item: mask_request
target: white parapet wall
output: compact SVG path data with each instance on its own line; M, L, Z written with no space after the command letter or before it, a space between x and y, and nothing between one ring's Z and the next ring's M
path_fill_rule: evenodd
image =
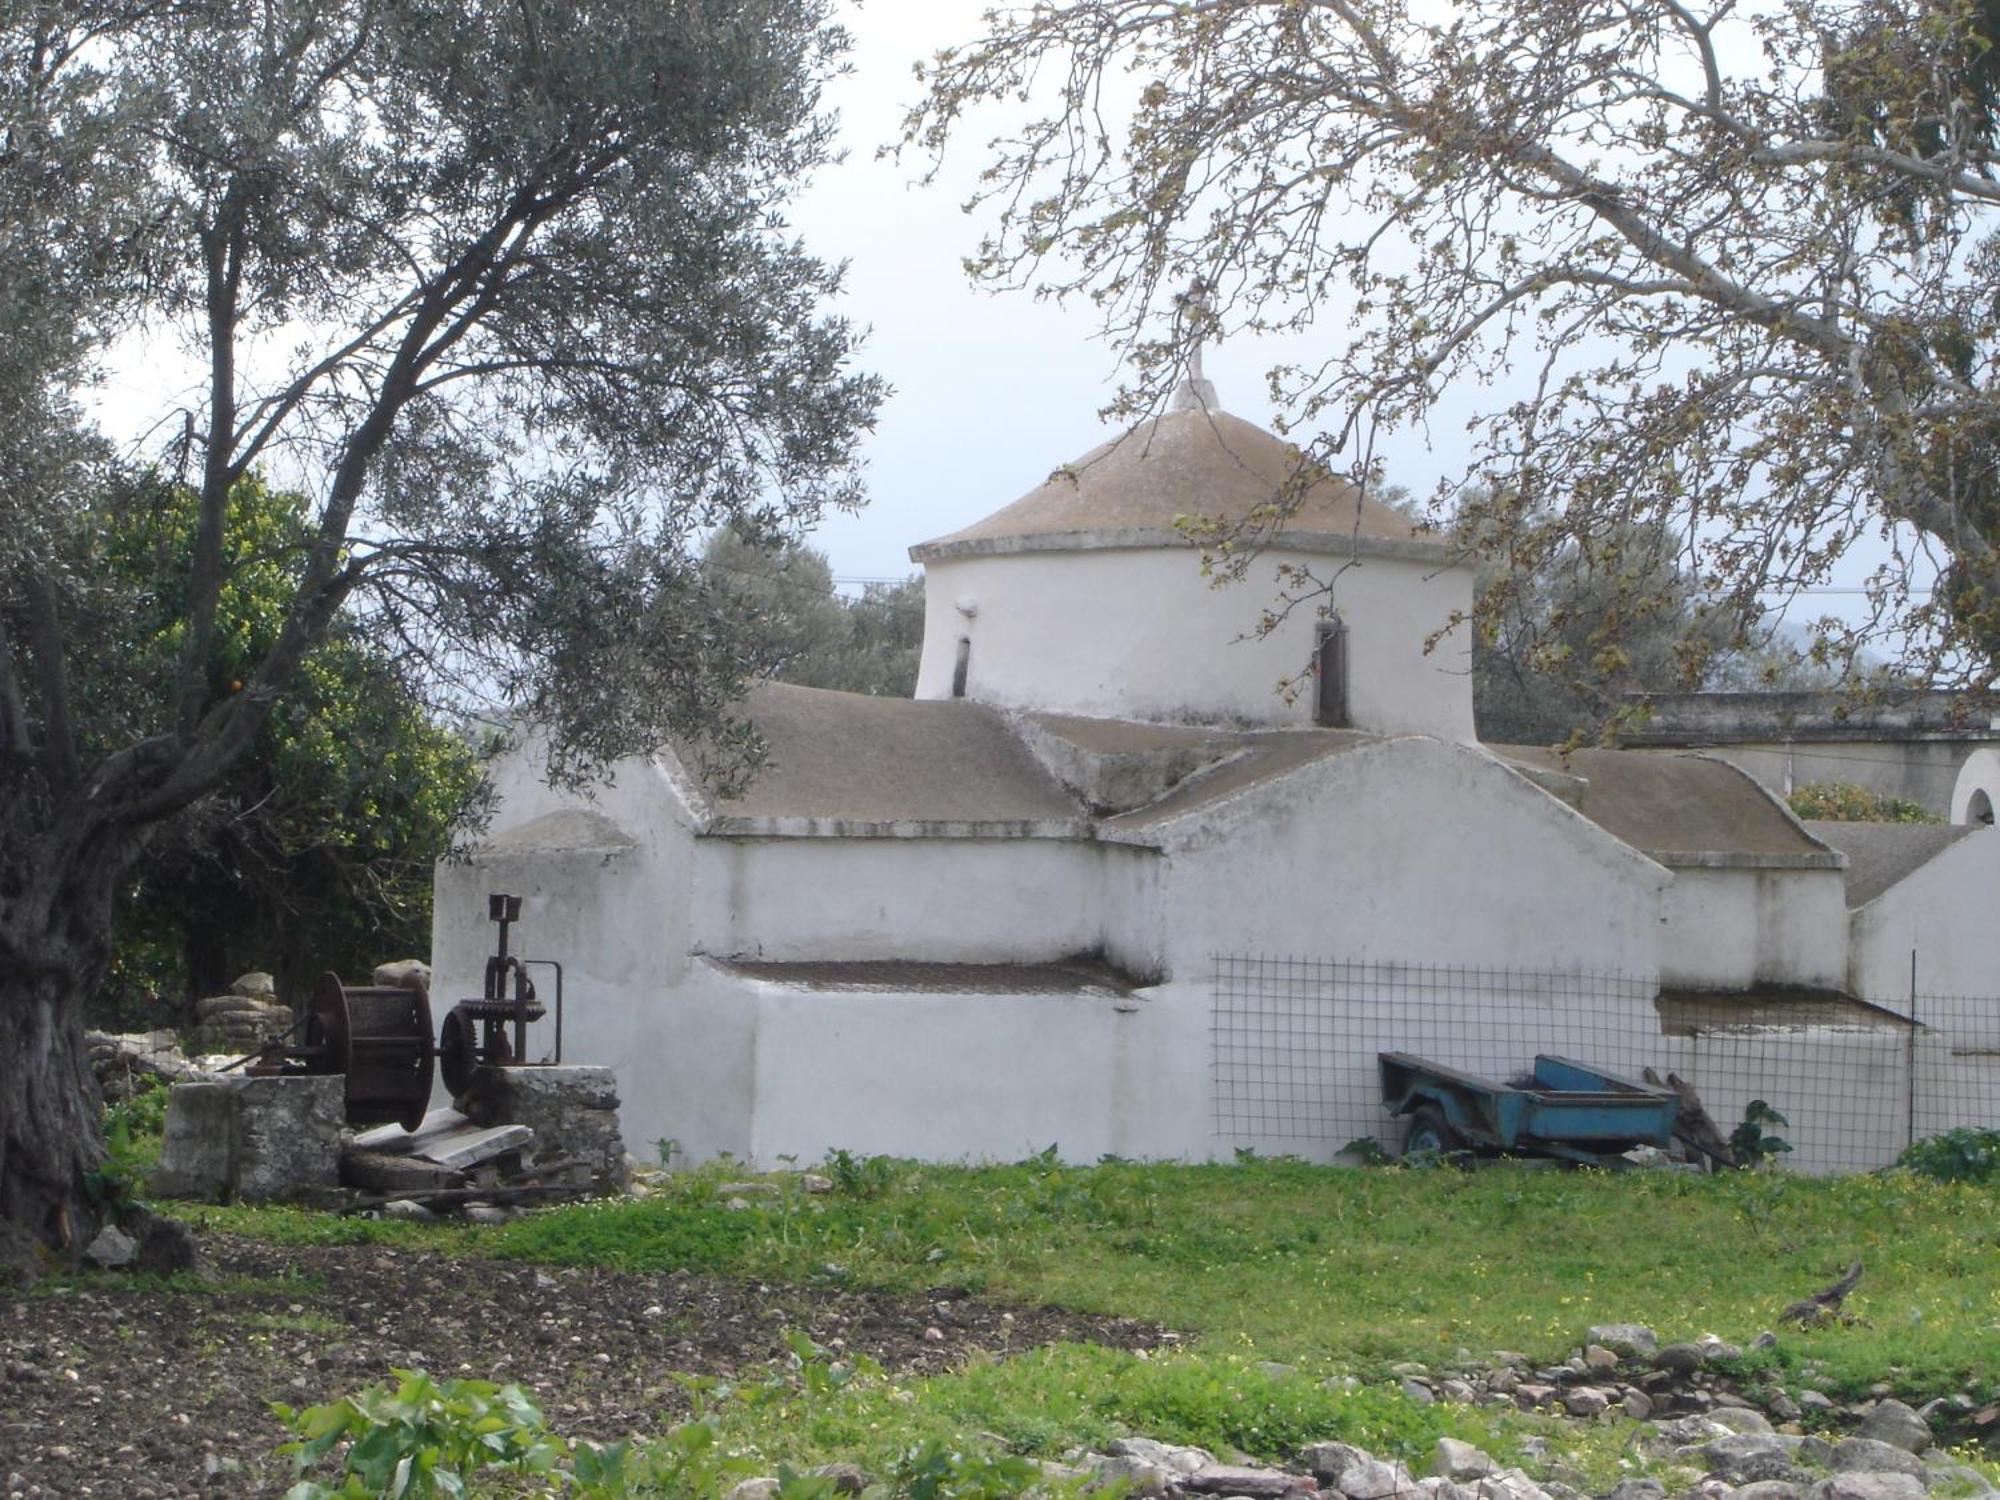
M1761 984L1839 991L1847 984L1848 921L1843 874L1839 868L1795 867L1759 861L1754 857L1703 862L1693 857L1676 863L1664 900L1660 974L1663 985L1723 991L1746 990Z
M1615 973L1651 981L1659 968L1661 893L1670 878L1662 868L1480 751L1429 738L1364 744L1190 813L1129 830L1163 847L1162 937L1171 973L1201 974L1214 953L1311 951L1355 959L1389 959L1523 969Z
M1139 852L1060 838L710 838L698 841L693 948L702 953L781 960L925 958L961 962L1038 962L1105 946L1104 864L1143 859Z
M1099 995L977 994L825 994L760 983L751 999L757 1017L756 1126L749 1153L758 1161L817 1160L833 1149L933 1159L1010 1162L1054 1146L1061 1159L1088 1163L1107 1153L1156 1159L1207 1156L1213 1145L1205 1114L1209 1014L1202 987L1163 986L1118 1000Z
M1922 997L1990 998L1984 1006L1967 1003L1955 1005L1954 1030L1964 1044L2000 1050L2000 911L2000 829L1980 826L1964 835L1852 913L1849 983L1852 993L1905 1008L1912 988Z

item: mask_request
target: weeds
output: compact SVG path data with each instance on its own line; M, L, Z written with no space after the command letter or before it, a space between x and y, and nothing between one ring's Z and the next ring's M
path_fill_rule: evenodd
M2000 1130L1963 1127L1914 1143L1898 1157L1897 1165L1936 1181L1985 1183L2000 1173Z
M1771 1131L1770 1127L1790 1128L1788 1119L1762 1099L1752 1099L1746 1107L1743 1119L1733 1130L1729 1142L1738 1166L1754 1168L1792 1150L1790 1143Z

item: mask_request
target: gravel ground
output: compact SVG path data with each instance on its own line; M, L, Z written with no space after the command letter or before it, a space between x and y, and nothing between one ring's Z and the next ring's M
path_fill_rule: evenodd
M893 1372L932 1373L953 1368L977 1349L998 1352L1066 1340L1149 1348L1160 1336L1152 1326L1050 1309L758 1283L686 1273L644 1275L463 1260L378 1246L281 1248L213 1234L201 1241L212 1277L252 1279L205 1292L140 1289L109 1273L52 1292L0 1293L0 1495L131 1497L278 1494L289 1481L289 1462L271 1456L285 1435L267 1404L313 1405L385 1377L393 1366L517 1381L534 1392L557 1431L604 1440L657 1430L687 1410L673 1372L729 1374L784 1355L783 1332L797 1328L827 1346L868 1354Z

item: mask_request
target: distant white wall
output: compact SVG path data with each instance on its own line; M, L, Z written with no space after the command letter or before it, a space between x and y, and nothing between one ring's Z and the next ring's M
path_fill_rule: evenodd
M1468 742L1474 738L1467 639L1463 631L1444 638L1427 655L1425 641L1471 604L1471 570L1386 556L1343 559L1272 551L1258 557L1245 581L1218 586L1202 575L1193 549L1113 548L935 559L926 566L926 631L916 697L950 697L959 641L970 640L966 697L1007 706L1113 717L1302 726L1314 723L1312 681L1288 704L1277 689L1282 679L1301 678L1313 662L1318 604L1301 607L1264 638L1255 638L1261 616L1277 600L1278 566L1291 563L1324 578L1337 573L1332 601L1348 628L1349 711L1352 727L1378 733L1424 733Z
M439 867L434 953L437 1011L478 992L493 934L484 897L502 889L525 898L515 951L561 959L568 973L566 1056L617 1070L628 1146L643 1157L664 1137L696 1160L726 1151L761 1164L844 1149L928 1157L1013 1159L1056 1142L1064 1157L1226 1158L1240 1144L1324 1160L1357 1135L1400 1136L1383 1114L1373 1070L1377 1050L1415 1050L1501 1078L1545 1049L1633 1072L1648 1063L1693 1077L1726 1129L1754 1092L1794 1117L1795 1166L1879 1166L1907 1140L1910 1069L1917 1068L1919 1123L1964 1123L1958 1094L1994 1083L1997 1060L1963 1055L1968 1032L1919 1039L1826 1029L1735 1039L1662 1037L1651 998L1655 982L1732 989L1763 981L1837 988L1845 972L1847 919L1839 871L1661 868L1476 748L1412 737L1359 747L1101 846L1055 840L700 838L669 774L632 765L592 803L542 788L519 758L499 767L502 813L472 864ZM1316 1035L1331 1064L1265 1035L1265 1063L1302 1090L1314 1117L1303 1135L1225 1121L1218 1092L1218 955L1259 954L1630 978L1616 987L1529 980L1488 1003L1391 979L1335 995L1283 994L1279 1021ZM1134 970L1167 976L1132 1001L1050 994L861 994L793 989L727 972L690 951L781 959L896 958L1035 961L1098 947ZM1936 921L1937 987L1987 991L1982 893L2000 879L2000 834L1972 834L1856 921L1856 972L1907 962L1908 923Z
M1661 980L1665 986L1729 991L1769 984L1840 990L1846 982L1848 925L1843 871L1835 869L1677 866L1665 898Z
M1956 824L1975 822L1992 824L1995 813L2000 811L2000 750L1983 748L1974 751L1966 760L1955 781L1951 796L1949 821Z
M1964 836L1852 914L1849 982L1852 993L1905 1011L1910 991L1912 952L1916 954L1916 989L1921 995L1991 998L1993 1015L1978 1027L1984 1047L2000 1047L2000 828L1982 828Z
M1651 976L1658 967L1660 898L1666 872L1483 752L1433 740L1412 738L1358 747L1174 820L1148 835L1165 840L1161 921L1170 964L1176 973L1201 972L1210 954L1266 952Z

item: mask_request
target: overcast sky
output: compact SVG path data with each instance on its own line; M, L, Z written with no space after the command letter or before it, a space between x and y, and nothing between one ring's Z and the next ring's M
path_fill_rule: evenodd
M989 515L1114 433L1095 416L1118 385L1117 351L1097 339L1091 310L1038 303L1026 294L975 290L961 268L990 221L962 212L995 120L963 129L937 185L916 185L927 159L878 160L918 92L912 67L941 47L971 41L991 0L869 0L843 9L854 40L851 75L833 82L826 103L840 114L848 159L824 170L795 206L793 225L817 255L848 263L847 291L838 310L869 332L859 362L894 387L865 450L870 504L857 514L830 516L812 537L843 581L895 578L909 574L908 547ZM1462 419L1473 397L1453 392L1426 436L1377 434L1386 480L1422 495L1463 466ZM160 385L175 363L170 351L151 345L120 351L106 380L100 408L116 436L149 447L138 412L153 420L173 399ZM1206 352L1206 370L1225 409L1268 427L1274 414L1265 398L1264 370L1284 357L1280 346L1236 339Z
M795 223L817 254L850 263L845 314L871 330L861 362L895 386L867 450L870 503L863 513L829 518L812 537L842 578L894 577L909 573L908 546L954 530L1007 504L1113 433L1095 417L1117 386L1117 353L1096 338L1089 309L1058 309L1021 294L974 290L961 268L986 222L961 211L982 156L985 133L968 129L953 149L944 179L927 189L913 183L926 161L878 162L875 148L894 139L903 111L918 97L912 66L941 47L972 39L991 0L870 0L846 17L855 37L853 76L838 81L828 99L841 114L849 160L825 172L798 206ZM1274 348L1237 343L1209 351L1204 364L1225 409L1268 426L1263 370L1279 357ZM1392 448L1389 478L1423 494L1447 465L1413 441Z

